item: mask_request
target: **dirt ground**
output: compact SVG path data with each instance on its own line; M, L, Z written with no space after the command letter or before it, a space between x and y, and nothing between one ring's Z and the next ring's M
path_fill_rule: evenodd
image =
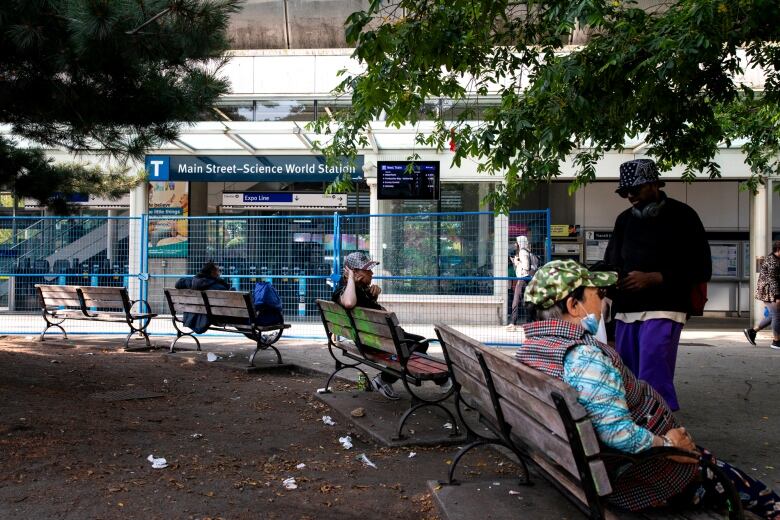
M345 424L326 426L320 419L330 411L311 396L314 389L322 385L322 378L296 374L242 373L159 352L121 353L120 340L82 340L39 343L26 338L0 337L0 518L62 519L153 518L215 519L272 518L286 519L359 518L437 519L425 481L444 478L457 448L412 448L418 455L409 459L410 449L387 449L354 437L355 447L344 451L337 439L351 432ZM512 475L516 468L491 451L479 450L468 456L458 471L482 478ZM109 400L116 391L163 394L150 399ZM148 455L167 458L168 468L153 470ZM363 452L379 469L369 468L355 458ZM282 480L294 476L298 489L286 490Z

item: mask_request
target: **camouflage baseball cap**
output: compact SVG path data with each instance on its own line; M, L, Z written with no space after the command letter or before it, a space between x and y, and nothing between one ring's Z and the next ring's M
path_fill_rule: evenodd
M554 260L539 268L526 288L524 301L545 309L552 307L557 302L563 299L579 287L605 287L616 284L618 274L614 272L592 272L574 260Z

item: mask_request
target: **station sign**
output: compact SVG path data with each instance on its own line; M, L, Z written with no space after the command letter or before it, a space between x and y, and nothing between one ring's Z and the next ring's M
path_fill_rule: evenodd
M353 180L363 179L364 156L356 156L354 165L350 165L346 160L342 164L333 166L326 163L325 157L321 156L266 155L260 156L235 156L225 155L203 156L179 155L147 155L145 165L150 181L235 182L249 181L254 182L330 182L347 173Z
M222 206L227 208L282 209L337 210L347 208L347 194L302 193L280 192L223 192Z

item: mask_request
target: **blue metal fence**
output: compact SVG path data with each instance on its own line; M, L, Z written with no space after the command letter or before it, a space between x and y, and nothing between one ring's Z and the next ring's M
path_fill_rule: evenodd
M515 277L510 260L516 235L528 237L532 252L545 261L550 258L550 210L514 212L502 217L489 212L472 212L334 215L217 216L180 218L168 216L114 217L34 217L0 218L0 334L33 334L41 329L34 287L36 283L127 286L133 297L148 300L153 312L167 314L163 289L174 285L177 279L197 273L206 261L216 261L234 290L249 291L259 279L272 282L283 299L286 320L294 324L291 336L320 337L314 299L328 298L341 278L343 257L356 250L368 251L380 264L375 270L375 283L382 288L381 303L397 313L409 330L431 336L430 324L440 321L475 329L470 332L490 343L513 342L503 331L511 301L511 284ZM87 333L115 333L109 323L74 322L69 330ZM157 319L150 327L152 334L172 333L169 320Z

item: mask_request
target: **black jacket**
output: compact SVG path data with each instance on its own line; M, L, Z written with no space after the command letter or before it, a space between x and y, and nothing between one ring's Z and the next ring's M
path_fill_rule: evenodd
M712 270L710 249L701 220L691 207L677 200L667 198L658 216L641 218L634 215L631 207L617 217L611 240L605 254L605 261L617 270L620 277L625 277L630 271L661 272L664 280L661 285L634 292L615 291L613 298L613 312L665 311L686 312L691 310L691 291L695 285L710 280Z
M227 281L221 278L202 277L198 275L199 276L180 278L176 283L174 288L179 289L208 290L230 290L230 286Z

